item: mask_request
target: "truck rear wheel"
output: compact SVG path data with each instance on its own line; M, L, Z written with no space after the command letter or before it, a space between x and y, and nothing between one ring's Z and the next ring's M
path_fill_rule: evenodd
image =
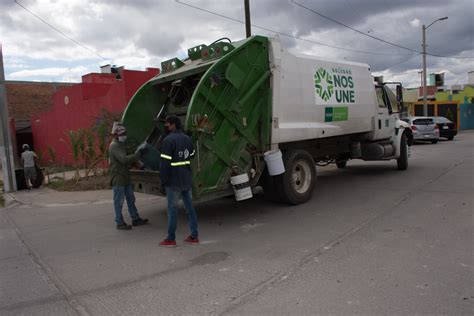
M406 170L408 167L408 152L407 141L407 137L404 133L401 138L400 145L400 155L398 159L397 160L397 166L398 170Z
M316 182L316 170L314 161L311 155L307 152L303 150L291 150L283 154L283 160L286 170L284 174L274 177L274 182L277 190L283 202L294 205L304 203L310 199Z

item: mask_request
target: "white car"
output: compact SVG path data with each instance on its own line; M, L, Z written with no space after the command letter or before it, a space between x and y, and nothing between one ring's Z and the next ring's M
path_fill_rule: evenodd
M440 132L438 127L433 118L427 117L415 116L417 117L409 117L402 119L404 121L410 124L410 127L412 131L413 137L413 142L420 141L431 141L431 143L436 144L438 141L440 136Z

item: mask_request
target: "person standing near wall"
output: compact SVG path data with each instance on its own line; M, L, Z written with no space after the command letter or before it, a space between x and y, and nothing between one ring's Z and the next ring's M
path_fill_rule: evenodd
M116 228L120 230L130 230L134 226L144 225L148 223L148 219L144 219L140 218L138 211L135 205L135 197L129 171L132 166L138 162L138 153L127 155L125 145L127 134L126 128L119 124L114 123L112 130L114 138L109 147L110 182L113 190L113 196L115 216ZM130 216L132 219L132 226L128 225L124 220L122 214L123 201L126 200Z
M37 176L35 166L35 159L37 156L30 148L28 144L23 144L22 147L23 151L21 155L21 160L23 167L24 171L24 175L27 188L30 190L34 187L34 184Z

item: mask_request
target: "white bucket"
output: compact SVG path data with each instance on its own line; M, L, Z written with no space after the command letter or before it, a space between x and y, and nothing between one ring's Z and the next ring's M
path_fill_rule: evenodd
M264 153L264 158L267 165L269 175L274 176L279 175L285 172L285 169L282 157L282 154L280 150L272 150Z
M248 199L253 197L251 188L250 187L249 178L247 173L243 174L241 174L230 178L234 191L236 201L240 201Z

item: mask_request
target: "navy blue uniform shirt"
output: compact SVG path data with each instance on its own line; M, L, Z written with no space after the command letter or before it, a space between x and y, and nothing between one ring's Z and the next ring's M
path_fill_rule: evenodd
M192 176L190 159L193 159L195 153L191 138L185 134L180 130L175 130L164 138L161 152L160 177L162 187L171 187L186 190L192 188Z

